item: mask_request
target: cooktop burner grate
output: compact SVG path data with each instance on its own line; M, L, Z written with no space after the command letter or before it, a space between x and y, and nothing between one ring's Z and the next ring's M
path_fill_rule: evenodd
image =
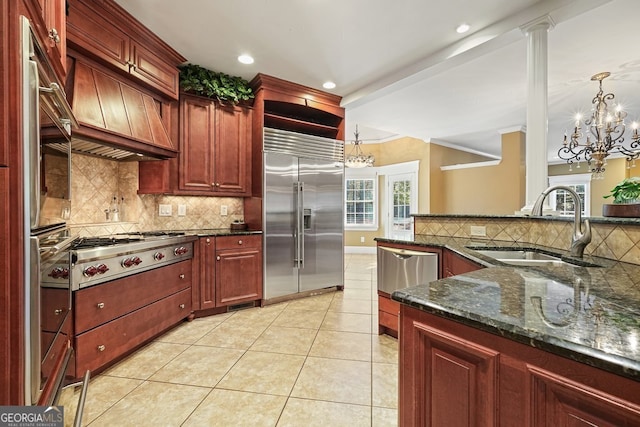
M110 246L134 242L138 242L142 239L138 238L122 237L92 237L90 238L80 238L72 244L71 249L80 249L93 248L105 246Z

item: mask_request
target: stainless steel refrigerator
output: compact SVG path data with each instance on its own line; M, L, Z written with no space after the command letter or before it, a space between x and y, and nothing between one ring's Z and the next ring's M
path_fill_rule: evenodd
M264 299L267 300L342 285L344 252L343 240L344 202L344 147L342 141L265 128L263 144L264 152L263 224L264 258Z

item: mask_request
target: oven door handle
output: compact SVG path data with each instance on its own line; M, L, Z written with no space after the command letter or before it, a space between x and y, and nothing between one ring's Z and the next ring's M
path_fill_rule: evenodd
M74 241L77 237L78 236L74 235L51 247L49 252L53 255L54 255L62 251L67 249Z

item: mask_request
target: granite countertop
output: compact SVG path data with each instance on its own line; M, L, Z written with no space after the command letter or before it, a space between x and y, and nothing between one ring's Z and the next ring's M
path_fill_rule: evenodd
M188 230L184 231L189 234L193 234L199 237L216 236L228 236L243 235L262 234L262 231L258 230L232 230L228 228L222 229L210 229Z
M379 243L393 243L446 248L488 268L395 291L391 298L407 305L492 333L633 379L640 380L640 266L601 258L585 257L584 262L599 267L562 265L556 266L512 267L470 249L511 247L558 254L563 253L556 249L530 244L519 244L499 241L450 238L422 235L416 235L412 241L376 238Z

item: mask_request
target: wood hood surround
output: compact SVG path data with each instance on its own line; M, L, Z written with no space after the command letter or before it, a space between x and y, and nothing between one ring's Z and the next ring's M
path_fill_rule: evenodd
M138 161L173 158L177 156L177 144L172 141L162 119L160 111L162 104L151 96L128 83L122 78L79 59L69 58L67 87L67 96L80 127L72 134L72 151L121 161L128 160Z

